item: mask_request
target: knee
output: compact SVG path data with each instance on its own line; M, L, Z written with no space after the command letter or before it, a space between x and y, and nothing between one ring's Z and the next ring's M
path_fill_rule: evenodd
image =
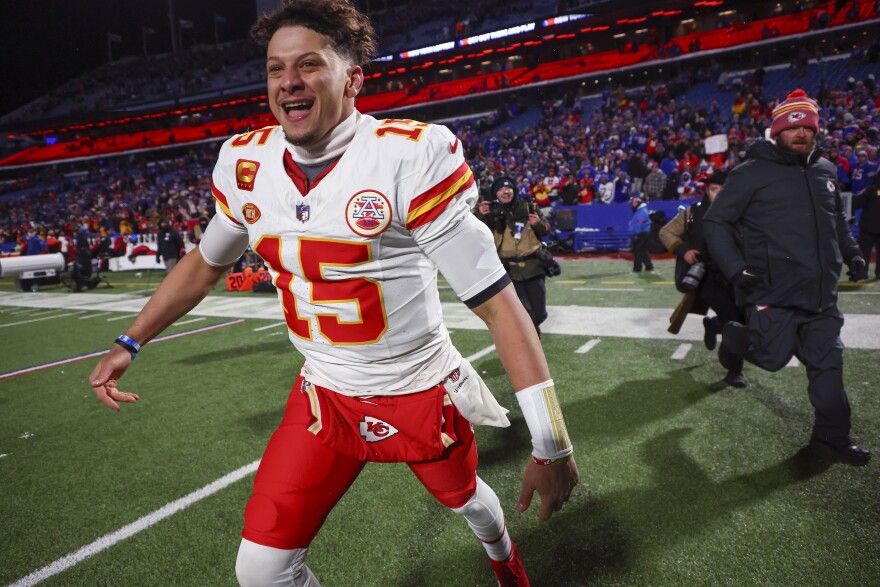
M791 360L793 355L789 355L784 357L776 357L762 358L756 357L755 364L765 370L771 372L776 372L788 365Z
M458 488L440 491L436 490L432 490L432 494L440 503L449 508L453 509L465 506L474 494L477 486L477 477L473 477L467 484Z
M303 548L288 550L279 549L261 545L242 539L236 562L236 576L241 587L262 587L269 585L291 584L292 578L298 576L304 569L307 550Z
M472 493L464 504L456 508L451 508L454 513L467 517L487 517L493 520L496 516L496 512L500 511L500 502L497 496L491 488L483 481L478 476L475 481L475 486Z

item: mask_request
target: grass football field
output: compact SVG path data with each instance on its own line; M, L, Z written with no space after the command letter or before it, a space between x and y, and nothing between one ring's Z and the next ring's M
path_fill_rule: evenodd
M582 476L571 502L548 522L538 523L536 502L524 515L513 510L530 445L528 433L487 331L476 326L448 288L442 290L454 342L511 412L511 429L477 428L481 476L497 491L534 587L726 585L867 587L880 585L880 457L862 469L832 463L805 450L813 418L803 366L792 365L772 374L747 364L748 389L726 388L718 358L703 347L699 317L690 315L680 336L665 335L668 316L680 297L672 285L672 261L660 260L654 273L632 274L630 260L610 258L561 259L562 275L547 282L550 315L542 341L556 382ZM96 402L86 379L101 353L128 324L136 309L156 286L162 274L107 274L113 287L76 295L54 286L35 294L18 292L11 279L0 280L0 585L91 586L232 586L242 515L262 450L278 422L301 359L290 344L278 309L273 316L260 309L275 304L273 294L215 292L212 312L192 312L162 334L168 337L146 346L119 386L142 397L116 414ZM329 518L311 548L309 563L324 587L474 587L495 585L485 553L462 520L435 502L403 465L369 465ZM880 452L880 329L880 281L841 284L840 308L861 333L845 352L844 376L853 412L853 436Z

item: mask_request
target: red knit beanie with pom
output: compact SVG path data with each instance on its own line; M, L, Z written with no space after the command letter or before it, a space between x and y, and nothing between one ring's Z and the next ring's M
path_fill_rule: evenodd
M772 112L772 121L770 129L770 136L775 139L779 133L786 129L798 127L809 127L817 134L819 119L817 102L807 96L805 91L799 88L790 93L785 100L778 105Z

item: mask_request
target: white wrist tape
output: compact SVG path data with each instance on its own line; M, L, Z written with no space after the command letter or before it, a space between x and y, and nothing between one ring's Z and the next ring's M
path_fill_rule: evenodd
M556 459L569 456L573 450L556 394L552 379L516 392L516 396L522 410L527 425L532 436L533 456L541 460Z

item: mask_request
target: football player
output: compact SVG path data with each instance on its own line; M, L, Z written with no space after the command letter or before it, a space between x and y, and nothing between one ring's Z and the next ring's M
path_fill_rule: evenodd
M357 111L354 103L364 81L363 69L376 46L370 21L346 0L284 0L280 9L259 19L251 35L267 48L268 103L279 124L233 137L223 145L212 178L217 211L198 247L179 262L89 378L99 401L118 411L120 402L136 402L139 395L118 390L117 383L143 345L198 304L249 246L265 260L276 286L291 340L306 359L289 395L284 419L267 444L247 507L236 571L240 585L319 585L305 561L308 548L328 514L368 462L405 462L430 493L466 521L483 544L501 586L522 586L530 584L514 544L509 537L497 495L476 475L477 455L472 424L509 425L505 413L475 371L453 346L443 322L436 280L438 267L463 302L485 321L517 396L532 437L532 454L527 462L517 510L526 511L536 490L541 500L539 520L546 520L569 499L579 475L551 376L534 328L499 260L489 230L470 213L478 193L459 140L445 127L398 119L378 120Z

